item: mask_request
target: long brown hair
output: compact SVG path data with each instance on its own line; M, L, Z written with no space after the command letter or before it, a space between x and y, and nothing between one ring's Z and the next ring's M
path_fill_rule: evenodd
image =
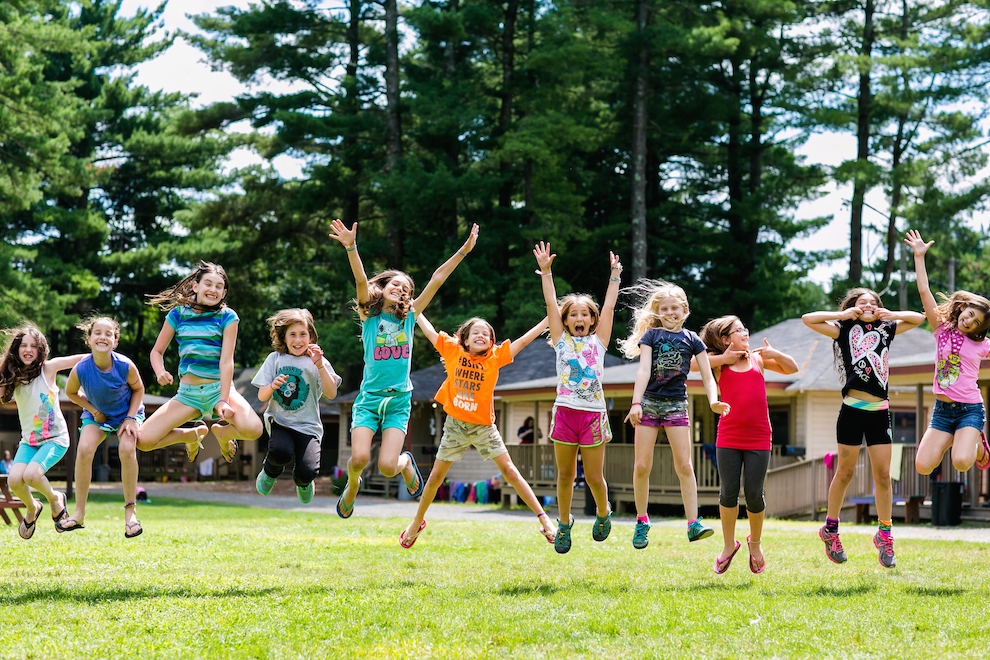
M415 285L413 279L406 273L400 270L390 269L377 274L368 281L368 300L363 304L356 300L353 301L353 308L368 317L381 315L383 309L384 301L383 290L387 283L396 277L403 277L408 280L410 287L409 295L401 298L391 313L400 320L404 320L407 316L412 307Z
M280 353L287 353L287 345L285 339L288 328L297 323L302 324L307 328L312 343L317 343L318 337L312 314L308 309L300 308L283 309L267 319L270 331L271 343L274 350Z
M20 385L26 385L38 377L41 373L49 352L49 348L46 338L37 327L32 324L28 324L23 326L2 331L11 338L0 363L0 402L6 403L11 400L15 388ZM29 334L36 342L39 348L37 358L30 364L24 364L19 355L19 350L24 338Z
M938 296L944 301L938 306L937 310L944 322L955 328L959 317L966 308L972 308L984 314L984 320L973 334L966 335L976 341L982 341L990 329L990 301L983 297L967 291L960 290L947 297L944 293L939 292Z
M712 320L705 324L702 328L699 335L705 345L708 352L716 355L720 355L725 352L728 347L729 343L727 339L730 335L731 328L735 323L740 321L739 317L732 315L726 315Z
M494 328L485 320L479 317L472 317L463 323L458 328L455 335L460 345L467 353L472 354L470 348L467 343L472 327L479 323L485 325L489 330L493 347L495 343L496 339Z
M201 261L196 270L175 285L156 294L149 294L148 304L157 306L164 311L168 311L176 307L183 306L192 307L196 312L215 311L225 308L225 302L229 289L229 280L223 266L209 262ZM216 306L204 306L197 303L196 293L193 289L193 284L200 282L206 274L214 274L220 276L224 282L224 295Z
M844 311L856 306L856 302L862 295L871 295L876 302L878 308L884 307L879 294L875 291L871 289L863 287L855 287L848 290L840 300L838 306L838 311ZM837 339L833 341L833 358L834 366L839 376L839 382L843 384L846 382L846 378L845 367L840 346Z

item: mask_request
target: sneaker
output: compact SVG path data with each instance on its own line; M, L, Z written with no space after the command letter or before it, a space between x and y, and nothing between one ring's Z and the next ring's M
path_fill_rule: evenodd
M593 541L600 542L606 540L610 533L611 529L611 509L609 506L609 510L605 517L598 517L596 514L596 519L592 529Z
M885 539L878 531L873 538L874 545L878 550L878 559L881 565L887 568L891 568L896 567L896 560L894 554L894 544L892 536L888 535Z
M266 496L270 494L277 480L267 475L265 471L261 470L256 480L257 491L262 495Z
M298 499L301 503L306 504L310 503L314 497L315 489L313 482L311 482L304 487L297 486L296 489Z
M699 517L688 526L687 535L690 542L697 541L712 536L714 533L713 529L705 527L702 524L703 517Z
M847 561L847 557L840 540L838 532L832 533L827 531L824 525L819 529L819 536L826 546L825 551L827 556L832 562L840 564Z
M637 521L632 541L633 547L637 549L642 549L646 548L649 542L648 539L648 533L651 527L649 523Z
M564 554L568 552L571 548L571 531L574 524L574 521L572 517L572 522L566 525L560 522L560 520L557 521L558 525L556 535L554 541L554 548L557 553Z

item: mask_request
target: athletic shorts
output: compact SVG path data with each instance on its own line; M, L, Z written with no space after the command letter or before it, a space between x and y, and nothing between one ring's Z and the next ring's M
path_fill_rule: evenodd
M552 411L551 424L549 436L552 441L560 444L585 447L594 447L610 441L612 437L607 411L590 411L578 410L562 406L554 406Z
M642 415L640 424L650 427L681 427L690 425L688 417L688 403L687 399L655 398L644 396L641 401Z
M436 457L440 461L456 462L461 459L469 447L474 446L478 451L483 460L492 460L508 452L496 425L483 425L464 422L448 415L444 423L442 439Z
M388 390L375 392L366 392L362 390L358 395L353 405L351 430L360 427L365 427L377 432L379 429L396 428L405 433L407 429L411 410L411 391Z
M26 465L33 462L41 465L46 474L68 451L68 446L62 446L52 441L48 441L35 446L32 446L26 443L19 443L14 459L12 460L12 464L22 464Z
M219 380L210 383L193 385L193 384L180 383L177 393L173 399L179 403L197 410L200 414L200 418L204 416L212 416L215 409L221 398L221 384Z
M121 425L126 421L126 418L122 419L115 425L109 420L102 423L97 423L89 411L84 411L82 416L81 429L87 426L97 426L102 431L108 434L116 433ZM145 411L143 403L135 416L139 427L145 420Z
M865 436L867 447L892 443L890 410L865 410L852 407L848 405L842 405L836 423L836 431L837 443L842 445L860 447Z
M968 403L945 402L936 400L929 426L935 430L951 434L964 427L971 427L983 432L985 424L985 411L982 403Z

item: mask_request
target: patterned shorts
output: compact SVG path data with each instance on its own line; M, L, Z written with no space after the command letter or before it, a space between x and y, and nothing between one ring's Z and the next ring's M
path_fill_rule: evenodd
M644 396L641 401L642 413L640 424L650 427L678 427L689 426L688 409L688 403L686 399L655 398Z
M448 415L444 423L443 434L436 458L448 462L456 462L461 459L469 447L474 446L484 460L491 460L507 452L502 438L496 426L475 424L461 421Z

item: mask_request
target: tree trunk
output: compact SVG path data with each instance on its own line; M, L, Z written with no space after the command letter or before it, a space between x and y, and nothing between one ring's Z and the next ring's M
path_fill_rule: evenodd
M385 50L386 68L385 75L386 97L386 140L387 144L386 171L389 177L396 176L402 156L402 133L399 100L398 10L397 0L384 0L385 20ZM394 198L390 195L385 207L386 223L386 238L389 249L386 263L392 268L400 268L403 262L404 250L404 232Z
M647 113L649 86L649 53L646 33L650 18L649 0L638 0L636 17L638 45L633 106L633 130L631 154L632 176L631 208L632 254L632 280L637 280L647 276L646 178L647 126Z
M906 147L905 133L908 120L907 104L902 103L903 110L898 114L897 134L892 148L890 213L887 226L886 239L887 254L881 282L878 288L882 290L886 288L891 278L895 265L897 247L899 242L896 221L899 213L903 192L903 183L900 168ZM909 29L909 18L907 0L902 0L902 13L900 35L901 43L906 45ZM907 71L904 67L901 75L903 87L901 91L904 95L910 93L910 78Z
M362 7L362 0L350 0L349 9L350 15L346 34L349 51L349 56L345 71L345 78L343 86L345 96L343 104L345 114L354 117L358 114L360 107L357 73L359 62L361 41L359 32ZM344 137L342 146L345 166L348 171L346 189L343 194L341 214L344 224L349 227L358 220L360 204L360 188L359 183L362 167L360 157L357 153L358 141L353 127Z
M873 107L871 84L871 68L872 49L875 37L874 24L875 0L865 0L863 40L860 55L859 90L857 100L857 166L855 175L850 224L850 263L849 276L850 284L855 286L861 283L863 274L862 253L863 209L868 185L866 170L869 160L870 127Z
M514 89L513 78L514 74L515 36L515 31L518 14L519 0L509 0L506 4L501 42L501 66L502 70L501 101L497 131L497 136L501 137L507 134L511 126L513 111ZM501 210L511 208L511 200L513 189L513 183L511 179L511 163L503 157L499 165L500 175L500 182L498 196L498 205Z

